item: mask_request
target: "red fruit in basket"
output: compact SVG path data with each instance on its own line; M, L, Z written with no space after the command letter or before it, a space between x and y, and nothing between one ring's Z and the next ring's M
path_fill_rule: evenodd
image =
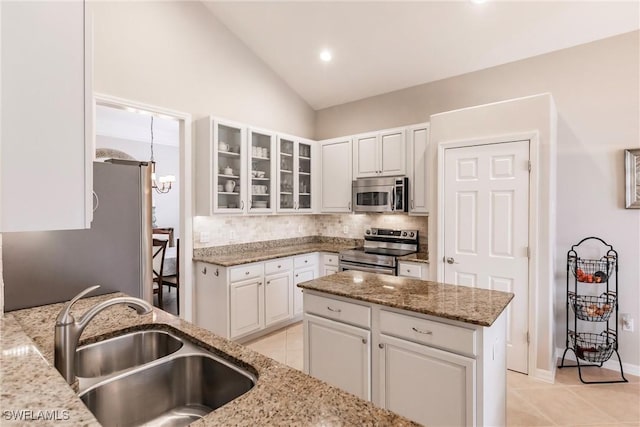
M593 276L591 274L587 274L585 279L587 280L584 280L588 283L593 283Z
M576 276L577 276L579 280L580 278L581 277L585 275L584 271L580 268L579 267L576 271Z

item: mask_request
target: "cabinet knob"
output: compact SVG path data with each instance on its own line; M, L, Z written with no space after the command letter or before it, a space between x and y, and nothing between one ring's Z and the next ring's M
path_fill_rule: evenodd
M384 344L383 343L379 343L378 347L381 349L385 348L384 347Z
M308 263L308 260L303 261L306 263Z
M363 344L367 344L367 339L363 338L362 341Z
M271 283L271 281L267 281L266 283L267 285Z
M249 275L250 273L250 271L246 271L245 274L245 275Z
M299 277L298 273L297 275L296 273L295 277Z
M281 265L278 265L277 268L280 269L281 267Z

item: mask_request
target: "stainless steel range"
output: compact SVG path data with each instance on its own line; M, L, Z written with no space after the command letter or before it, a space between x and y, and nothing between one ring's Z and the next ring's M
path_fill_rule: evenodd
M391 275L397 275L397 258L414 253L418 251L418 230L399 230L376 228L372 228L365 231L364 240L364 247L343 251L339 253L339 265L340 271L352 270Z

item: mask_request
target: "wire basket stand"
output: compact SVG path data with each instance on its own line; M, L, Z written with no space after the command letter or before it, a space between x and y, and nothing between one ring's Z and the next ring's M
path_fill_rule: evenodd
M618 255L611 245L597 237L587 237L571 247L567 254L567 277L566 288L567 296L566 319L566 345L559 368L568 367L577 367L581 382L587 384L629 382L624 376L622 363L618 350ZM582 367L601 367L615 353L618 359L621 380L585 381L582 376ZM580 247L583 243L601 245L603 256L598 259L587 259L579 256ZM604 325L601 333L584 331L589 322L599 322ZM565 365L565 357L568 351L572 351L576 357L576 365Z

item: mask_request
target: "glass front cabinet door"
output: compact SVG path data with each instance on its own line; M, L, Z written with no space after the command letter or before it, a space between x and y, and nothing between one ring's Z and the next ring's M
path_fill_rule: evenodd
M278 138L278 196L278 212L310 212L312 207L311 200L312 189L311 186L312 182L311 178L312 168L312 148L311 144L292 137L280 136Z
M249 200L248 208L250 213L269 213L274 211L275 190L276 186L276 178L275 161L278 157L276 150L275 136L272 132L249 128L249 146L248 151L249 165L249 174L248 179L250 183L248 188Z
M246 154L246 130L242 125L218 120L212 120L213 132L212 150L213 156L213 169L212 173L214 198L213 199L213 212L241 213L245 210L246 196L245 190L246 184L245 180L246 174L245 164Z

